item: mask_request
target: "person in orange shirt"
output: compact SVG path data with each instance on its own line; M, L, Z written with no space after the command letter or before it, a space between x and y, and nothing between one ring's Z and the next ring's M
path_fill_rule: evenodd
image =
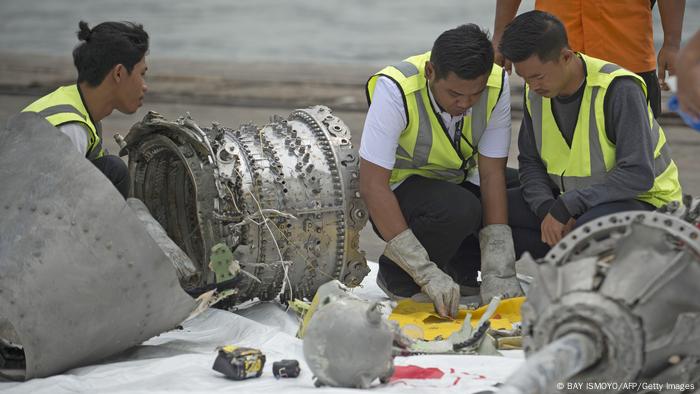
M648 88L649 102L655 117L659 117L661 104L660 89L669 90L665 83L667 75L675 75L675 60L680 46L685 0L658 0L659 12L661 17L664 36L663 44L656 57L653 39L652 9L657 0L536 0L535 9L553 14L564 23L572 50L617 64L640 75L644 80ZM510 71L511 67L497 49L505 27L515 16L522 0L498 0L494 27L493 44L496 52L494 61Z

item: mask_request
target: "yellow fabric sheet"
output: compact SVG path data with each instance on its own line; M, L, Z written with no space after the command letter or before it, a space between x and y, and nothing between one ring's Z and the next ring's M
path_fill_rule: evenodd
M406 299L399 302L388 319L398 323L403 330L405 334L416 339L432 340L437 339L445 339L461 328L462 321L466 318L467 313L471 313L471 325L475 326L489 305L483 306L475 310L460 309L457 318L453 320L439 317L430 303L419 303ZM513 323L521 322L520 308L526 297L519 297L502 300L493 316L490 320L492 329L505 329L509 330L513 328Z

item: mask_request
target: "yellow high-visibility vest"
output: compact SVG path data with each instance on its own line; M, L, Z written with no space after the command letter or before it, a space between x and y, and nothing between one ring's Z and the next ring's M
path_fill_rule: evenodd
M103 156L104 152L102 145L101 131L93 122L79 92L77 85L70 85L61 87L49 94L40 98L23 109L22 112L35 112L47 119L53 126L57 127L64 124L72 122L78 122L86 125L89 132L88 144L86 152L86 159L93 160Z
M461 137L458 150L454 145L438 114L433 109L428 92L428 86L425 74L425 64L430 58L430 52L404 59L401 63L386 67L370 77L366 85L367 100L371 102L377 79L381 76L387 77L398 86L404 98L404 108L408 124L401 134L397 148L395 164L391 174L390 183L394 184L414 175L460 183L466 179L468 172L477 165L477 147L503 89L504 70L495 63L487 81L487 87L471 110L461 123Z
M615 145L607 138L605 123L604 102L607 89L615 78L630 77L639 83L646 95L646 85L641 77L612 63L580 54L586 66L586 83L571 146L567 144L556 123L552 110L551 99L540 96L526 86L526 105L532 119L534 136L539 155L551 179L561 192L580 189L604 182L607 173L612 170L616 163ZM653 185L649 190L638 195L637 199L659 207L673 201L681 201L682 195L677 166L672 159L664 132L655 119L648 104L647 110L654 146L654 168L655 180Z

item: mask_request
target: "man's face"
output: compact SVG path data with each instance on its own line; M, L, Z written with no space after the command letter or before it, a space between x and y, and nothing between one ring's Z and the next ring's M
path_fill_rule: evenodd
M567 80L565 61L562 57L553 61L541 61L537 55L531 55L528 59L513 64L516 73L522 77L529 86L529 88L541 96L551 98L558 96L565 87Z
M488 77L488 73L473 79L467 80L459 78L454 72L449 72L445 78L437 79L432 65L429 61L426 65L426 76L429 81L431 90L438 105L452 116L458 116L463 114L476 103L486 88L486 84Z
M135 113L142 104L144 96L148 88L145 82L145 74L147 70L147 66L144 58L136 64L130 74L123 66L119 72L119 78L117 86L117 92L116 109L123 113L128 114Z

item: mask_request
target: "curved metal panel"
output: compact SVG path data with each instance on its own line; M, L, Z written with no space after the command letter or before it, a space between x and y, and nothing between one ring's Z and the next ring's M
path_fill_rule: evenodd
M0 283L0 320L6 319L14 328L27 357L25 378L45 377L74 367L91 363L126 349L175 326L184 320L194 308L195 303L180 287L173 264L111 183L93 165L78 154L67 138L37 114L24 113L12 118L0 136Z

